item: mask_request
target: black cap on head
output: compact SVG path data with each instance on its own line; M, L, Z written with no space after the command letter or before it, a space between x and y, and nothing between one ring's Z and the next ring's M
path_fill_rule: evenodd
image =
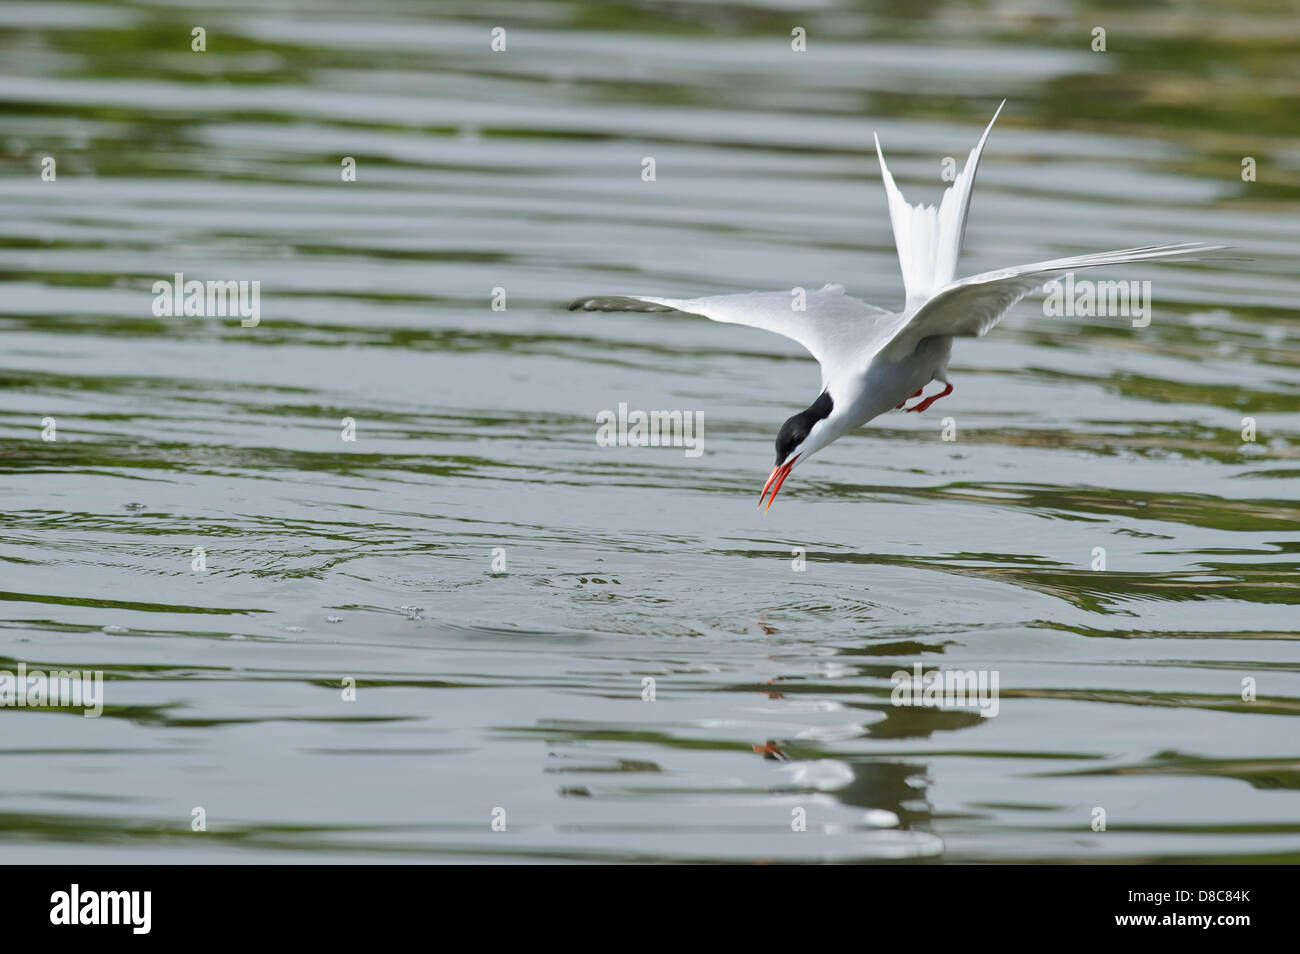
M789 418L783 425L776 439L776 464L780 465L807 437L815 423L829 416L833 407L833 402L828 392L823 392L809 408Z

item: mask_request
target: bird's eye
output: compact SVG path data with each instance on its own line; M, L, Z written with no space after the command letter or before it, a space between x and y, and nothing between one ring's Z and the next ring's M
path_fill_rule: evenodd
M775 442L776 456L776 463L781 464L807 436L808 430L802 415L795 415L786 421L782 427Z
M829 416L834 406L828 392L823 392L810 407L786 420L777 436L776 443L777 464L783 463L796 448L805 441L817 422Z

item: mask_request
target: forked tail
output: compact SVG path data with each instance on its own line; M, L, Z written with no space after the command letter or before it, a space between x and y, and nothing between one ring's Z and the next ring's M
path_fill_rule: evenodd
M993 125L1005 103L1004 99L975 148L970 153L964 168L944 194L937 209L932 205L909 205L896 185L886 165L877 135L875 142L909 308L920 303L953 280L964 237L971 196L981 153Z

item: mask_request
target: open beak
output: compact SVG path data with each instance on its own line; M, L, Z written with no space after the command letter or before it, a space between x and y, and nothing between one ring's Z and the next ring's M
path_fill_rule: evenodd
M769 511L784 481L791 471L795 463L799 459L797 455L784 464L777 465L772 471L760 495L759 507L763 507L763 501L771 487L771 495L764 512Z

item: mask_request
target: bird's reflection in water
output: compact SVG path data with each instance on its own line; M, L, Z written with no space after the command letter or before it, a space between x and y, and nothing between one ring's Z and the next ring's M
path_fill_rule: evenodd
M802 739L768 739L752 745L752 751L767 760L789 762L792 773L790 784L773 787L773 793L814 790L828 794L846 805L867 809L865 820L869 825L907 830L928 830L933 816L926 789L931 782L925 764L862 755L835 757ZM870 709L884 717L862 727L858 740L893 740L927 738L938 732L975 728L985 721L976 711L965 709L882 705L874 704L849 704L849 708Z
M928 775L926 765L919 763L870 760L849 761L838 759L808 760L794 775L789 786L774 786L773 793L794 790L818 789L847 805L869 809L873 825L890 814L894 816L886 826L909 830L917 828L926 829L931 819L931 809L927 796ZM766 759L799 764L776 739L752 745L753 751Z

